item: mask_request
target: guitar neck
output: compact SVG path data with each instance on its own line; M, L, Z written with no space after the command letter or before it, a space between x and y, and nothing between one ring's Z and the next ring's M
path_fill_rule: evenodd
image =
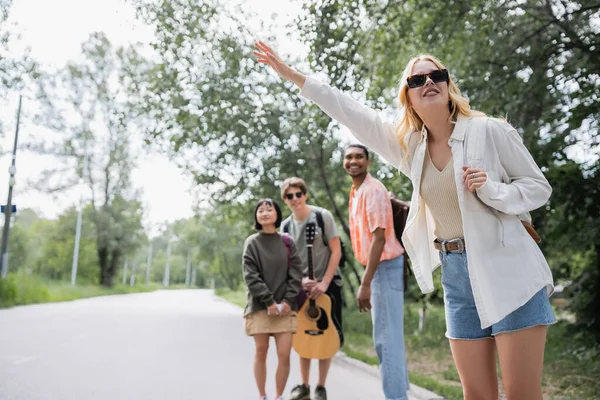
M308 275L309 279L314 280L315 278L314 274L313 261L312 250L313 244L308 244L307 247Z

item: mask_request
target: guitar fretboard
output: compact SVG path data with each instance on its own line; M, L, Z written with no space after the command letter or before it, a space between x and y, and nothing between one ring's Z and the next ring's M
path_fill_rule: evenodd
M309 244L308 246L307 244L307 254L308 272L308 276L311 280L315 280L314 273L313 263L312 256L312 249L313 245Z

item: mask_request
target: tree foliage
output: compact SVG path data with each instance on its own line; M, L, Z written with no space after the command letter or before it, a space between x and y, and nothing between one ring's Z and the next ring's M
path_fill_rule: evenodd
M63 161L56 168L43 172L36 184L37 188L46 192L58 192L78 186L89 194L91 218L94 224L99 270L99 282L103 285L112 286L117 269L124 255L137 247L142 231L141 220L142 212L137 193L133 189L130 176L134 163L132 156L131 129L136 115L125 91L130 75L140 63L135 48L114 48L103 33L95 33L82 46L83 62L69 62L66 67L40 83L41 91L46 94L44 112L39 119L42 124L55 130L57 138L32 146L36 151L57 156Z

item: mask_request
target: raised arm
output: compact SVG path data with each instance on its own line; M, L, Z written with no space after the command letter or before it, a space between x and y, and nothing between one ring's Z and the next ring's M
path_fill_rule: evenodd
M408 168L403 165L404 153L395 134L393 125L382 119L378 112L353 99L351 96L336 89L327 84L302 74L286 64L269 46L262 42L255 42L258 51L253 52L259 62L268 65L281 77L296 84L301 90L301 95L317 104L320 108L332 118L348 128L359 141L383 157L387 162L400 169L403 173L408 174Z

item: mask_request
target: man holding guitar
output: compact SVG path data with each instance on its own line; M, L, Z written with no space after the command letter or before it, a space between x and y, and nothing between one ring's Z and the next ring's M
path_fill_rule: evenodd
M385 400L408 400L407 393L409 388L404 339L404 285L403 281L404 263L404 249L395 235L392 208L388 192L384 185L368 173L369 153L366 147L357 144L348 146L344 153L343 168L352 177L353 185L350 192L349 207L349 217L352 245L355 257L365 268L357 297L359 312L372 312L373 330L373 339L379 362Z
M281 191L282 198L293 214L282 222L282 231L290 234L294 241L302 259L304 267L304 277L301 285L310 299L315 300L325 293L331 299L331 310L323 310L330 315L334 325L329 327L326 333L337 330L340 346L343 342L342 325L342 282L338 267L341 256L341 244L333 216L328 210L318 207L307 205L307 186L302 179L295 177L284 180ZM312 358L305 358L299 353L302 383L292 389L290 400L306 400L310 399L309 377ZM319 378L315 391L313 400L327 400L327 393L325 387L326 380L331 363L331 357L324 359L319 359ZM298 331L294 341L301 340L300 335L307 335L306 340L320 340L326 336L308 329L302 329L302 332ZM314 240L308 235L311 242L312 268L314 279L309 276L307 226L315 230ZM299 323L304 316L299 313ZM333 349L333 354L339 349ZM295 345L294 349L298 351Z

